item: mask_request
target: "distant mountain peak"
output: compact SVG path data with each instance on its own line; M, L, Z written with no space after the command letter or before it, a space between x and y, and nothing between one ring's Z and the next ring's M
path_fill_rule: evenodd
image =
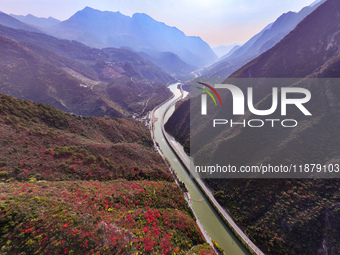
M93 8L88 6L85 7L85 8L77 12L78 13L84 13L84 12L88 13L99 14L99 15L106 14L119 14L124 15L120 12L118 10L117 12L111 11L102 11L98 9Z
M87 6L81 11L100 11L98 10L93 8L88 6Z
M49 27L59 24L61 21L52 17L45 18L39 17L37 17L31 14L27 14L26 16L21 15L17 15L11 14L10 16L22 22L32 26L40 28Z
M88 6L87 5L84 9L80 10L73 15L74 16L78 14L84 13L97 14L101 13L101 11Z
M152 17L145 13L134 13L132 16L132 18L145 18L154 20Z
M130 17L125 15L118 11L117 12L109 11L102 11L88 6L83 9L77 12L67 20L63 22L67 22L66 23L70 21L79 19L79 18L88 23L95 24L98 19L102 20L98 22L102 22L102 23L107 25L111 25L112 21L105 22L104 18L105 19L107 18L112 19L117 18L117 19L121 18L125 19Z
M144 22L148 22L148 23L161 25L165 27L169 27L173 29L175 29L181 32L183 32L182 31L175 27L171 27L167 25L163 22L155 20L154 18L145 13L134 13L131 18L132 21Z
M0 25L1 25L17 29L21 29L29 31L40 32L39 30L19 20L18 19L0 11Z
M134 13L132 16L132 17L134 16L138 16L151 17L145 13L141 13L137 12L138 13Z
M88 6L79 11L67 20L62 22L48 32L60 38L79 41L92 47L101 48L113 47L118 48L123 47L127 47L139 52L140 51L146 52L150 50L160 52L172 52L189 65L203 67L211 64L218 59L208 44L199 37L187 36L178 28L169 26L162 22L155 20L147 14L143 13L134 13L132 17L124 15L119 12L103 11L97 10Z

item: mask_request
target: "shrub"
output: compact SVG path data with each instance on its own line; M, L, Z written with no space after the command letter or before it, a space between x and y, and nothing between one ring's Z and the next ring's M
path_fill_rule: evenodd
M4 178L8 176L8 172L6 171L0 171L0 178Z

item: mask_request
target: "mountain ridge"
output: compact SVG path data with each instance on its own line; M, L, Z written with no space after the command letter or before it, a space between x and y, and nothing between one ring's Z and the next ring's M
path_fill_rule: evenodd
M5 13L0 11L0 25L2 25L10 27L16 29L21 29L33 32L40 32L40 30L29 25L16 19Z
M52 17L44 18L40 18L35 16L31 14L27 14L26 16L22 15L17 15L11 14L9 15L20 21L25 23L39 28L40 27L49 27L57 24L61 22L61 21Z
M329 60L339 54L339 45L337 35L337 26L333 24L328 25L327 30L323 29L320 23L325 23L327 18L326 15L333 15L334 20L339 20L339 16L335 12L331 13L324 8L318 8L314 11L312 16L308 16L291 32L281 41L277 45L247 64L231 75L231 77L288 77L304 77L311 74L322 65L326 63L324 59ZM257 70L256 74L251 70L252 66L257 66L262 68L262 70ZM337 7L333 1L328 0L326 6L333 4L335 9ZM314 26L319 27L320 31L317 35L315 32ZM308 57L310 61L307 61L300 56L304 55ZM304 64L305 64L303 71L295 66L301 66ZM304 40L300 34L302 33L309 40ZM276 58L281 60L281 62L276 61L272 58ZM288 52L286 57L283 52ZM291 63L291 65L286 65L286 63Z
M100 48L109 47L129 47L137 51L156 50L160 52L173 52L188 64L204 66L218 59L211 49L209 45L200 38L187 36L178 28L168 26L164 23L155 20L147 14L141 13L134 13L132 17L126 16L118 12L104 12L87 7L79 11L67 20L55 26L48 33L67 39L77 40L86 44ZM90 35L97 40L89 40ZM110 30L105 28L110 26Z
M288 12L283 14L275 20L276 21L268 25L259 33L253 37L247 42L238 49L231 55L226 58L223 58L208 69L204 75L204 77L215 77L226 78L253 59L265 52L281 41L287 34L291 31L307 16L312 12L326 0L324 0L312 6L307 6L303 8L298 12Z

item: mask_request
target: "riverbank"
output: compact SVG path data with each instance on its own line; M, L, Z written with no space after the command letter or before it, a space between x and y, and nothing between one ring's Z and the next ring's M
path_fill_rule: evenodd
M227 211L223 209L221 205L217 201L210 190L206 186L204 182L198 177L196 178L192 178L205 196L218 213L219 215L232 231L235 235L242 243L248 250L251 254L264 255L264 254L248 237L234 221ZM167 142L172 149L175 153L190 175L190 162L188 162L188 158L183 155L183 152L180 152L174 144L173 139L170 139L169 134L165 131L164 126L164 117L167 111L170 107L178 102L182 98L179 98L171 104L164 113L161 126L163 134ZM181 93L183 94L182 86L181 88Z
M154 142L154 146L157 151L162 157L165 161L174 178L176 183L180 187L189 206L192 212L196 219L196 222L200 229L207 243L214 249L217 254L219 254L215 247L214 246L212 240L205 230L202 224L196 214L192 206L191 200L189 192L187 192L181 188L181 184L180 186L181 181L172 167L168 160L167 160L155 139L155 124L159 119L154 116L154 112L161 106L167 103L172 100L175 96L175 95L171 96L168 100L154 108L149 114L148 118L149 122L148 126L151 133L152 138ZM181 92L181 96L179 97L168 106L165 110L163 115L161 119L162 127L163 129L164 127L164 117L167 112L171 106L173 106L177 102L182 99L184 95L182 87L180 87Z
M188 196L191 207L195 213L196 217L202 225L208 235L220 245L227 254L239 255L250 254L248 250L244 246L235 236L228 226L219 215L218 211L212 205L206 196L198 186L198 185L191 177L184 165L180 162L181 160L167 142L162 130L162 125L171 115L174 110L174 101L182 96L181 90L177 88L177 84L173 84L168 87L176 95L172 99L163 104L153 111L152 135L157 145L160 149L163 155L169 163L174 171L174 173L186 186L189 192L190 196ZM180 150L181 146L172 137L170 137L177 146Z

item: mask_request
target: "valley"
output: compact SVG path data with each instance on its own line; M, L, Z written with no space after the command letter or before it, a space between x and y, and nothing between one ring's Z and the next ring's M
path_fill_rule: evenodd
M176 175L186 186L188 190L188 196L187 200L192 207L198 220L197 224L202 227L201 231L207 232L209 244L212 244L211 239L216 241L225 251L234 254L250 254L243 245L236 237L234 233L230 229L223 221L218 212L208 199L206 194L201 189L199 185L193 178L189 172L188 162L190 162L190 160L184 151L182 146L166 133L163 126L174 110L174 103L183 96L181 89L177 88L178 84L172 84L169 87L174 94L174 96L171 100L166 102L154 111L151 120L153 132L153 136L160 149L162 154L166 157ZM172 145L171 147L167 139L171 140Z
M339 113L340 39L340 5L338 0L318 0L303 8L274 15L270 23L262 23L244 43L235 42L215 47L201 38L210 42L231 32L210 27L203 38L159 20L168 18L137 12L127 14L83 6L66 19L28 15L0 13L0 254L157 254L220 255L267 254L337 255L340 250L340 184L337 178L294 178L264 178L255 174L242 178L209 176L208 170L195 174L193 169L209 169L204 166L250 166L304 164L334 165L340 163ZM205 18L191 11L185 15L187 25L194 24L203 30L212 19L226 20L213 12ZM241 97L242 105L238 113L231 110L239 99L231 90L213 86L218 83L233 84L243 96L249 93L249 84L254 88L248 98ZM292 94L299 87L312 96L305 103L299 96L283 97L282 88ZM196 4L192 9L204 6L206 14L213 2ZM249 10L255 6L249 2ZM242 25L234 27L241 31Z

